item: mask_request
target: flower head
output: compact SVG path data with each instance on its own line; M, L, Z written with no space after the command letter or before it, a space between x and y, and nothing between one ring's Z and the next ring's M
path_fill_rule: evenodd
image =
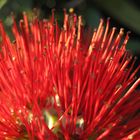
M140 83L140 78L135 78L136 73L139 71L140 67L134 70L133 67L136 59L126 50L126 45L129 38L129 33L127 33L124 40L122 41L123 35L124 33L122 28L118 34L116 32L116 28L109 29L109 19L108 19L105 27L104 22L101 18L98 28L92 32L86 30L82 24L82 18L73 14L69 15L65 12L64 17L64 23L61 29L54 17L54 11L52 17L48 20L40 20L36 18L31 22L29 24L25 12L23 15L23 20L19 21L19 28L14 20L12 31L16 41L11 42L8 36L5 32L2 23L0 23L1 42L0 45L0 106L0 139L5 140L27 139L36 140L36 139L43 140L64 139L68 140L73 139L85 140L87 139L108 140L120 139L124 140L132 138L136 139L140 139L140 115L139 111L140 107L140 94L134 90Z

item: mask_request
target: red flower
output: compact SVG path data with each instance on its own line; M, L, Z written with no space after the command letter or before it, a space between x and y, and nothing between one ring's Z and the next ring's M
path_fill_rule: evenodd
M5 140L27 139L36 140L36 139L43 140L64 139L68 140L72 139L81 140L93 139L102 140L109 140L120 139L125 140L134 138L135 139L140 139L140 115L139 111L140 107L140 94L134 91L140 83L140 78L134 78L140 67L133 71L133 66L136 59L126 50L126 46L129 36L129 32L122 43L123 32L122 28L117 36L115 32L116 28L109 29L109 20L107 20L106 29L104 26L103 20L101 18L98 29L94 31L92 37L90 35L91 33L83 27L81 17L77 17L76 15L67 15L65 12L63 28L59 28L57 21L54 20L54 13L50 20L45 20L41 21L35 18L31 23L29 23L25 14L19 24L19 30L18 28L15 22L14 22L12 30L16 41L11 42L4 30L2 23L0 23L1 40L0 63L0 139Z

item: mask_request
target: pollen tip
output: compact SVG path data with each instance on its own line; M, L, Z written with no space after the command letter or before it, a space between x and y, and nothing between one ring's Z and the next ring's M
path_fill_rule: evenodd
M97 30L97 28L95 28L94 31L95 33Z
M111 17L109 17L108 16L107 21L110 21Z
M69 8L69 13L74 13L74 8Z
M81 19L82 17L82 15L80 15L79 14L78 19Z
M120 28L120 33L118 34L123 35L124 33L124 28Z
M124 32L124 28L120 28L120 32Z
M136 60L139 58L136 56L133 58Z
M24 23L24 20L22 19L20 19L20 23Z
M104 23L102 22L104 21L103 18L100 18L100 22Z
M55 11L55 8L54 7L51 11L53 15Z
M66 14L67 11L66 8L63 8L64 13Z
M55 10L55 8L53 8L52 11L53 13Z
M128 30L127 35L131 34L131 31L129 31Z
M21 13L24 15L26 15L26 12L24 11Z

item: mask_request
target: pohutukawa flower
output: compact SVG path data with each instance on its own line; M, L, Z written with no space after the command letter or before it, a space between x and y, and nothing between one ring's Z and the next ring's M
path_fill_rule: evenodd
M105 25L102 19L100 21L99 27L93 31L93 35L91 37L89 31L85 29L82 23L82 18L72 14L68 15L65 11L64 18L64 22L63 27L59 27L57 22L54 18L54 12L50 20L40 20L36 18L31 22L28 22L26 14L23 14L23 20L20 20L18 27L14 19L12 31L16 41L11 42L8 36L5 32L2 23L0 23L0 30L1 36L0 49L0 139L3 140L57 140L86 140L90 139L95 140L117 140L140 139L140 93L134 91L140 83L140 78L134 77L140 68L132 69L136 60L126 49L126 45L129 38L129 33L127 33L123 41L123 28L117 35L116 28L109 29L109 18Z

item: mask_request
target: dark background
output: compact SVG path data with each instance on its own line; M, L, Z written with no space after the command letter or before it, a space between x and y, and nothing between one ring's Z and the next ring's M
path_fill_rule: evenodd
M6 30L11 37L12 39L10 27L12 26L11 12L13 12L15 16L17 21L22 18L22 12L25 10L30 19L35 14L39 15L39 17L44 18L48 18L51 14L51 9L54 8L56 9L56 16L58 20L58 21L62 22L63 18L63 8L66 8L68 12L72 10L79 15L82 15L84 24L94 28L98 26L99 20L100 18L104 18L106 20L107 17L111 17L111 26L113 26L117 27L119 32L120 27L121 28L125 28L125 34L127 31L131 31L130 39L128 45L127 44L127 49L132 51L132 53L138 57L135 67L139 65L140 63L140 0L0 0L0 18L3 22Z

